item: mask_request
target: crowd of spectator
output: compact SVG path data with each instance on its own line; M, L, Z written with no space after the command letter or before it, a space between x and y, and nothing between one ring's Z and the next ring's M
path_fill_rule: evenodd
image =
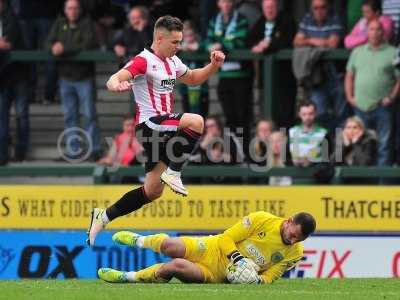
M224 0L204 0L196 2L158 1L55 0L45 4L38 0L0 0L0 166L9 162L9 124L11 103L15 105L17 132L14 155L17 161L26 160L29 149L29 103L36 100L38 67L44 69L45 87L39 102L45 104L61 101L65 130L82 126L91 140L90 160L105 164L117 162L128 166L140 149L136 144L129 120L124 119L124 132L116 137L111 152L101 159L102 149L94 96L94 66L92 62L49 61L41 65L31 63L11 62L8 57L11 50L31 49L44 49L56 57L67 57L84 50L112 50L119 59L119 68L152 42L152 27L156 18L167 13L186 18L181 51L191 52L221 50L229 55L218 74L217 97L222 109L222 116L215 116L209 109L208 83L192 87L178 86L184 111L198 113L205 117L205 131L198 148L191 159L192 163L215 164L236 164L249 163L257 166L276 167L290 165L309 167L324 163L354 166L363 165L389 166L400 161L400 106L395 100L399 98L400 80L400 51L396 50L399 40L400 0L357 0L339 1L319 0L299 1L277 0L244 1ZM230 59L230 51L247 49L256 54L267 55L286 48L293 48L291 67L280 78L294 77L296 84L296 95L290 104L281 99L271 99L289 111L291 105L296 113L288 120L259 120L256 124L253 96L255 64L250 61ZM346 65L323 58L326 53L337 48L348 48L351 53ZM75 158L81 145L76 139L65 152L66 157ZM269 178L269 184L290 184L291 178ZM115 155L124 143L123 138L136 148L122 147L124 153ZM196 20L188 11L189 5L198 7ZM184 61L192 69L202 64L198 61ZM338 160L337 149L343 154Z

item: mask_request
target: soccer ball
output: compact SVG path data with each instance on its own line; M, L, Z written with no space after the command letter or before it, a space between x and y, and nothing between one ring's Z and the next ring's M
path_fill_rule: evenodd
M257 272L258 270L258 266L257 266L251 261L243 261L245 260L241 261L237 264L236 265L231 262L227 267L226 272L226 276L228 281L233 284L246 284L257 283L259 279Z

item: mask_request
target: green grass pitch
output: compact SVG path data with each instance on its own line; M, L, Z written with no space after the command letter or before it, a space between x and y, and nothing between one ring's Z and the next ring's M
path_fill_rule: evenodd
M127 300L145 300L149 299L176 300L182 299L187 300L217 300L261 299L265 300L272 299L294 299L298 300L319 299L325 300L332 299L400 299L400 279L296 279L286 280L282 279L271 285L246 285L210 284L181 284L177 282L166 284L109 284L96 280L36 280L0 281L0 299L15 300L24 299L79 300L101 299L108 300L120 299Z

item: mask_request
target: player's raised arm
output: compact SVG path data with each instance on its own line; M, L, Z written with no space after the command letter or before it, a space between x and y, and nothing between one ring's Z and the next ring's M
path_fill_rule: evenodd
M206 67L190 70L188 70L186 74L179 78L180 81L188 85L199 85L206 81L212 75L217 72L225 60L225 56L223 52L219 51L213 51L210 55L210 63L205 66Z
M115 92L123 92L131 90L133 83L134 77L144 75L146 72L147 67L147 63L146 59L138 55L130 61L120 70L116 73L111 76L107 82L107 86L108 90Z
M130 81L132 78L131 74L128 70L124 69L121 69L110 77L106 84L109 91L116 92L123 92L128 91L132 88L132 84L134 84Z

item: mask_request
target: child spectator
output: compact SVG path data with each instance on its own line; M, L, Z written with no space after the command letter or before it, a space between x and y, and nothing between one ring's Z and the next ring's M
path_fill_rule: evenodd
M134 164L136 161L136 157L143 152L143 148L136 138L135 133L135 128L134 119L130 116L125 116L123 123L123 131L114 137L111 147L108 152L104 157L97 161L98 164L102 164L111 166L115 165L128 166Z
M280 131L276 131L271 134L270 139L270 144L267 164L268 168L284 167L286 163L286 148L287 140L285 135ZM285 176L270 176L269 179L269 185L284 186L291 185L292 181L291 177Z

